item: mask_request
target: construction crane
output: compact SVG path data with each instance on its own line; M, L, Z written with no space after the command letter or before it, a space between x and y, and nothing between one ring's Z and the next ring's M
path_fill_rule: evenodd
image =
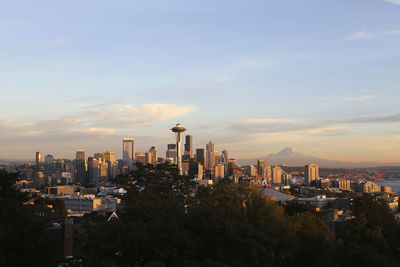
M374 175L374 180L377 181L382 181L384 177L384 173L388 170L386 168L384 169L383 170L379 172L375 172Z
M345 173L343 177L343 179L351 181L350 180L350 169L345 169Z

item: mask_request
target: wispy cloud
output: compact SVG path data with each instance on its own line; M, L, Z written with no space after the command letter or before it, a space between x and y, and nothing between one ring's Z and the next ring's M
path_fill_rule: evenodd
M400 123L400 114L392 114L394 115L380 116L369 116L353 118L349 120L343 121L346 123Z
M368 95L354 96L336 97L327 97L323 98L324 100L329 101L359 101L368 100L376 98L376 95L366 94Z
M391 36L400 34L400 30L398 29L394 29L390 30L370 31L360 30L362 31L356 31L354 32L350 35L344 37L340 40L346 41L348 41L365 40L370 39L382 36Z
M297 119L286 119L266 118L261 119L245 119L235 122L230 125L232 129L247 133L292 133L312 135L319 135L324 133L336 131L342 127L339 125L330 125L326 123L318 122L307 122L303 120Z
M396 5L400 5L400 0L383 0L386 2L391 3Z
M347 41L361 40L370 39L376 36L376 34L372 32L364 31L355 31L354 33L350 35L343 38L341 39Z
M393 114L391 115L356 117L346 120L315 121L311 122L300 119L290 119L286 118L282 119L271 118L253 119L244 119L234 122L229 125L232 130L238 131L244 134L254 135L255 134L282 134L305 135L336 136L353 134L357 132L352 126L360 124L387 124L400 123L400 114Z
M0 118L0 139L6 140L10 138L27 137L39 136L45 138L48 136L72 134L83 134L88 135L92 134L101 135L107 135L116 134L121 130L143 125L150 125L161 121L188 113L193 111L195 107L187 106L179 106L164 104L149 104L136 107L137 106L128 105L118 110L95 109L91 111L72 116L56 118L31 122L10 122Z

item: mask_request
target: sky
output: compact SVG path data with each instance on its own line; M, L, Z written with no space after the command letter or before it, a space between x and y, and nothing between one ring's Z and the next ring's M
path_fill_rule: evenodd
M195 148L204 148L208 141L215 143L217 150L227 149L233 158L257 158L290 147L307 154L328 159L358 162L365 161L400 162L400 0L200 0L0 0L0 159L32 159L36 150L62 158L73 158L76 150L83 149L88 155L108 150L121 157L122 137L134 137L137 151L145 151L155 145L163 157L167 143L174 143L174 135L168 130L179 121L188 129L187 133L192 135Z

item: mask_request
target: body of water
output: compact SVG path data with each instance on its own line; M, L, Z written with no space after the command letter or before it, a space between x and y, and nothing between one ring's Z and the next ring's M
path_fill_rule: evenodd
M372 181L375 183L379 185L380 186L389 186L391 187L393 192L399 192L400 188L400 180L386 180L384 181Z

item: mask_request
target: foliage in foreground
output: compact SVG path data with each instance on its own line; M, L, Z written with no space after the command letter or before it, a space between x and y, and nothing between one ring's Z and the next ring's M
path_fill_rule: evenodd
M45 229L45 225L39 221L26 209L22 203L27 199L26 195L15 189L15 185L18 175L14 173L10 173L0 170L0 266L32 266L36 264L40 264L40 266L54 266L60 260L59 253L53 245L55 241L48 238L49 236Z
M352 222L339 226L337 232L340 241L335 241L330 230L307 205L294 204L285 210L274 202L260 196L258 188L247 184L219 184L208 187L199 187L186 177L179 175L179 171L172 165L138 166L138 170L127 176L120 177L116 180L129 188L124 200L125 208L120 211L120 220L111 223L87 226L81 241L84 263L92 265L134 266L144 266L150 263L158 263L162 266L371 266L399 266L398 245L399 235L394 229L399 229L399 225L387 210L380 210L384 205L378 202L371 202L367 195L355 201L355 212L359 218ZM363 219L370 209L384 219L374 222L371 215L367 221ZM374 231L368 223L375 225ZM362 226L370 229L368 233Z

